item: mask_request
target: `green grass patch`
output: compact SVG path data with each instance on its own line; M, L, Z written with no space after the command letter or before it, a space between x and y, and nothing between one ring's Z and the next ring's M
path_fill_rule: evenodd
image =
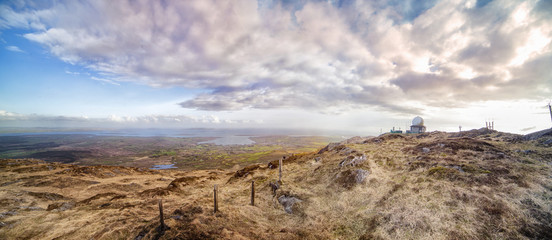
M256 152L250 153L245 153L237 155L236 159L242 159L241 162L253 162L257 161L262 157L268 155L273 152L273 150L269 150L269 151Z
M177 152L172 150L171 151L167 150L162 150L158 151L151 155L152 158L155 158L165 156L173 156L177 155Z

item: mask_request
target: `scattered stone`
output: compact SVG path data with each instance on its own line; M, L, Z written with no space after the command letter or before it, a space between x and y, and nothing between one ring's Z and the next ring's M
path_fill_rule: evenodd
M3 218L7 217L8 216L12 216L17 214L17 212L12 210L13 211L11 211L0 213L0 219Z
M422 148L423 153L429 153L430 152L430 148L424 148L426 147Z
M319 157L317 157L314 159L316 163L317 162L318 162L322 159Z
M283 206L286 213L292 214L293 212L293 207L295 203L303 202L300 199L293 196L284 195L280 195L282 196L278 197L278 202Z
M277 163L269 162L268 164L268 168L271 169L276 169L277 168L279 164Z
M458 170L458 171L463 173L464 172L465 172L462 168L461 166L454 165L450 167L457 170Z
M280 187L278 182L270 182L269 185L271 187L274 197L276 194L276 192Z
M24 210L35 211L44 210L43 208L35 206L29 206L25 207L21 206L20 209Z

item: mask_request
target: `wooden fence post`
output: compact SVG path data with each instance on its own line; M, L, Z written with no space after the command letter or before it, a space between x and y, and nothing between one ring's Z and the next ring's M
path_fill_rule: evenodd
M214 188L214 212L215 214L218 210L217 194L217 186L215 183Z
M254 181L252 181L251 184L251 205L254 206L255 190L254 185Z
M164 230L165 226L164 221L163 210L162 199L160 199L158 200L160 215L160 227L161 231Z
M282 172L283 158L280 158L279 163L279 182L281 182L282 176Z

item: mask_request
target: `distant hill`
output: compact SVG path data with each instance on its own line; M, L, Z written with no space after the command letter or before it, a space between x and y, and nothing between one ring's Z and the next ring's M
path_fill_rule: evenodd
M552 149L549 142L550 130L523 136L483 129L457 133L389 134L368 138L357 137L338 143L332 143L314 152L289 155L283 160L283 178L279 183L279 161L252 165L239 170L155 171L138 168L105 166L79 166L28 159L19 160L5 159L0 161L0 238L5 239L241 239L552 239L552 177ZM159 228L158 198L163 200L166 229ZM213 187L216 183L218 190L218 212L213 214ZM255 182L255 206L250 205L251 181Z

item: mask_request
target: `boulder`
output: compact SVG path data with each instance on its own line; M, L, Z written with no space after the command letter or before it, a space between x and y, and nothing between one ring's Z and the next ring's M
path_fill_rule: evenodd
M363 183L368 175L369 175L369 171L362 169L357 169L353 170L349 169L339 173L336 178L336 182L340 185L345 188L350 189L355 185Z
M295 204L298 203L302 202L302 200L294 196L288 195L280 195L282 196L278 197L278 201L284 208L285 212L291 214L296 210L294 207Z

